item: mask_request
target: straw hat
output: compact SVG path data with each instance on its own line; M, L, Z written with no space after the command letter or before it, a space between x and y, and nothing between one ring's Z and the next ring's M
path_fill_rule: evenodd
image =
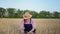
M24 19L28 19L32 17L32 16L29 12L25 12L25 14L23 16Z

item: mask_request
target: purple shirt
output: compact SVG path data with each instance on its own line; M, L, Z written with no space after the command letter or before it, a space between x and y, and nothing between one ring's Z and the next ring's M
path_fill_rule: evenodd
M23 19L20 24L19 27L20 25L20 30L23 31L24 29L24 19ZM31 18L31 23L33 27L33 30L36 29L36 24L34 20L32 19Z

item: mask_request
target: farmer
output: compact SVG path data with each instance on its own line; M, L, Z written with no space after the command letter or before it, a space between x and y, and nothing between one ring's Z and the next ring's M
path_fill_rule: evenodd
M21 34L36 34L36 24L32 18L31 19L32 15L28 12L25 12L24 16L23 14L23 19L20 24L20 28Z

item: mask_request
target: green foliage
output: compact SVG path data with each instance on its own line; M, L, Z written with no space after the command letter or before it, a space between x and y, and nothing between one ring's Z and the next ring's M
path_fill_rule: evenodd
M38 18L39 15L38 14L36 11L31 11L30 13L32 14L32 18Z
M0 18L5 17L6 9L0 7Z
M23 10L18 9L17 11L18 17L22 18Z
M39 13L39 17L44 18L46 17L47 13L46 11L40 11Z
M0 18L22 18L24 13L27 12L28 12L32 14L32 18L60 18L60 12L55 11L52 13L49 11L47 11L43 10L38 13L39 12L27 10L23 10L17 9L17 10L14 8L6 8L8 9L2 8L0 6Z
M53 14L55 18L59 18L60 14L59 12L55 11Z
M39 12L39 18L51 18L51 13L48 11L43 11L45 10Z
M16 8L7 8L8 13L8 17L13 18L14 17L15 9Z

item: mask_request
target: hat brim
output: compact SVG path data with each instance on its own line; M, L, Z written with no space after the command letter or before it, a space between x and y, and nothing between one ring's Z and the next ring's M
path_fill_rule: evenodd
M25 17L25 15L23 15L24 20L25 19L28 19L32 17L32 15L29 15L29 17Z

